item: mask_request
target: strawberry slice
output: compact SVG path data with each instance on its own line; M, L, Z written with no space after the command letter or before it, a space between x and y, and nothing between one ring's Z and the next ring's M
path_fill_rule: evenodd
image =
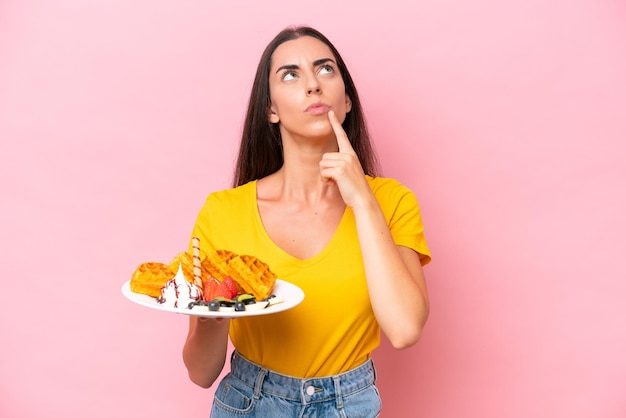
M226 276L222 284L223 287L228 290L230 296L227 297L230 299L234 299L237 295L238 292L236 283L235 282L230 276Z
M216 296L220 287L220 283L217 279L213 277L209 277L204 286L203 291L203 298L206 303L214 299Z
M222 297L222 298L231 299L233 298L231 291L225 286L224 282L221 282L217 287L214 295L213 298Z
M231 277L227 276L224 281L220 282L217 278L211 277L207 280L204 286L203 293L203 297L204 301L208 302L218 297L229 299L234 299L237 295L237 289L236 284Z

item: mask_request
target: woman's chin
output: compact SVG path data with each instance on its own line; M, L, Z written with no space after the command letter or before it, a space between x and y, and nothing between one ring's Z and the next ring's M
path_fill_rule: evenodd
M297 138L298 142L304 140L308 140L316 142L323 142L329 140L335 141L335 135L333 130L328 121L326 123L322 123L309 125L306 129L298 129L297 131L293 131L283 130L282 135L283 139L287 137Z

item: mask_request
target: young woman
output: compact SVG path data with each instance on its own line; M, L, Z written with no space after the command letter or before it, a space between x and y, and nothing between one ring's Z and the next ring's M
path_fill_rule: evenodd
M310 27L284 29L267 46L258 66L245 123L233 188L210 194L201 210L191 236L199 236L202 249L223 248L241 254L251 254L266 262L279 278L297 285L305 292L305 300L295 308L275 314L229 320L190 317L189 333L182 354L191 380L202 387L210 387L222 371L226 359L229 335L235 350L231 359L231 371L218 385L211 413L211 417L377 417L381 408L371 353L379 345L380 329L398 350L416 344L430 311L422 266L430 261L418 204L412 192L393 179L377 177L376 164L356 89L339 53L326 37Z

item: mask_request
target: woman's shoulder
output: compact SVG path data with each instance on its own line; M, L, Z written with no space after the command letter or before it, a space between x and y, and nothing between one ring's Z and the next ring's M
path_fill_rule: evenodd
M245 206L244 203L249 200L255 198L255 182L253 181L243 185L231 188L224 189L211 192L206 198L204 206L205 209L218 209L220 208L228 210L233 207L235 208Z
M242 185L235 187L213 191L207 197L207 201L215 201L235 199L239 199L247 197L252 192L254 192L256 181L252 181Z
M366 176L366 177L371 188L375 195L379 194L394 193L402 193L411 192L411 190L397 179L388 177L376 177Z
M415 207L419 207L418 199L412 189L405 185L395 178L377 177L373 178L368 176L368 181L375 197L385 212L386 211L393 211L400 206L408 208Z

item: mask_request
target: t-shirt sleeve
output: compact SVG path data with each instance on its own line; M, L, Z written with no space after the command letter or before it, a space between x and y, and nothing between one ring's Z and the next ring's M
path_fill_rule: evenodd
M192 238L195 237L199 238L201 253L205 255L214 250L211 244L213 240L210 233L212 230L209 223L212 218L210 214L211 210L211 205L212 197L211 195L206 198L205 203L200 210L198 215L190 237L189 248L190 255L193 250L193 245Z

